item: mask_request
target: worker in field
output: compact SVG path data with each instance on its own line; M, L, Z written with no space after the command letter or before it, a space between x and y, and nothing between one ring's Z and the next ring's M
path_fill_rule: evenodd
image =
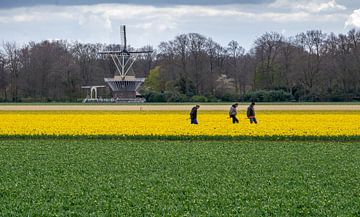
M233 124L238 123L239 123L239 121L236 116L237 115L237 111L238 103L233 104L230 108L229 115L231 119L232 117L232 122Z
M190 113L191 124L198 124L197 117L197 111L200 107L199 105L195 105L197 106L193 107Z
M255 112L254 105L255 107L255 102L252 102L247 109L247 116L250 120L251 125L253 123L257 124L257 121L255 116Z

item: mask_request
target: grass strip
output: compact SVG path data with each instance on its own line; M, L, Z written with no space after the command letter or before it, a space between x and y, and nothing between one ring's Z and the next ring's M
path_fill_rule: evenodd
M264 136L225 136L217 135L219 136L199 135L200 136L180 135L175 136L169 135L109 135L0 135L0 139L39 139L58 140L65 139L84 140L88 139L121 140L158 140L181 141L185 140L206 141L241 141L246 140L269 141L341 141L349 141L356 142L360 141L360 135L348 136L286 136L282 135Z

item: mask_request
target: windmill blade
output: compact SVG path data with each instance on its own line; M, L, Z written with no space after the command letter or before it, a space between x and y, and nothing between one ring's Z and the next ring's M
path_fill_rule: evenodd
M99 54L119 54L123 53L123 50L118 50L120 51L103 51L97 53Z
M127 53L133 54L131 53L137 54L141 54L150 53L154 52L151 50L147 50L149 51L130 51Z
M126 29L125 25L121 25L120 28L121 44L121 48L122 50L126 50L127 49L126 38Z

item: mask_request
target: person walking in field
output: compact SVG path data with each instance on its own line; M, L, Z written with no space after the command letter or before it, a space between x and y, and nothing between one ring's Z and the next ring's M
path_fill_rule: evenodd
M232 117L232 122L233 124L238 123L239 123L239 120L236 118L237 112L238 103L233 104L230 108L229 115L231 119Z
M200 107L199 105L195 105L197 106L193 107L190 113L191 124L198 124L197 117L197 111Z
M247 116L250 120L251 125L253 123L257 124L257 119L256 121L254 106L255 106L255 102L252 102L247 109Z

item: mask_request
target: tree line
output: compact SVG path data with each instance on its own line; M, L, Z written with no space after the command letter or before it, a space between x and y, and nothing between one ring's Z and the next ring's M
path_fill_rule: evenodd
M229 101L346 101L360 100L360 32L354 29L345 34L326 34L319 30L310 30L291 37L286 37L276 32L268 32L255 39L253 46L248 52L236 41L231 41L225 47L209 38L197 33L191 33L178 35L172 40L161 42L157 49L153 49L155 53L140 56L133 68L137 77L146 77L145 83L139 92L149 101L158 102L175 102L198 101L204 102ZM120 50L119 45L72 43L65 41L43 41L38 43L30 42L20 47L14 42L4 42L0 54L0 101L7 102L70 102L79 101L86 96L86 92L80 86L104 84L103 77L113 77L116 69L111 59L98 55L99 50ZM106 89L100 94L104 97L111 97L110 89ZM144 51L153 48L144 46Z

